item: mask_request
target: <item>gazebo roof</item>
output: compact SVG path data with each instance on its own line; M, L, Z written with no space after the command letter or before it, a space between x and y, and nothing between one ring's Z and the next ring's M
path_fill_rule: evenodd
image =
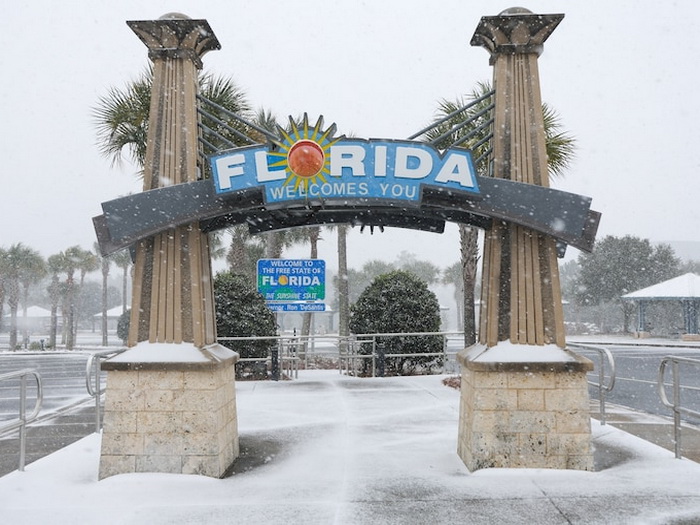
M27 309L27 318L51 318L51 311L45 309L38 306L29 306ZM23 312L22 308L19 308L17 314L18 319L23 317ZM8 313L4 317L8 318L12 315Z
M700 276L693 273L688 273L640 290L623 295L621 299L630 300L683 300L691 299L700 300Z

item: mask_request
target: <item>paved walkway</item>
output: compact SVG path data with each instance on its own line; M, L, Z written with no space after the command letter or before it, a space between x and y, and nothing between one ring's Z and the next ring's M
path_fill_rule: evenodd
M675 453L675 435L673 419L651 414L634 411L626 407L607 403L605 411L606 424L622 430ZM682 423L681 428L681 457L700 463L700 427ZM598 401L591 401L591 415L595 420L601 421L600 409Z
M123 475L96 481L100 435L94 434L28 466L26 472L14 472L0 478L1 518L14 525L103 523L108 524L331 524L519 524L700 523L700 464L673 458L673 454L607 425L593 424L596 472L562 471L539 469L485 469L470 474L455 453L459 393L444 386L436 376L375 379L349 378L325 371L301 373L299 381L239 383L237 389L242 454L231 477L220 480L199 477L156 474ZM618 409L610 410L610 421L617 418ZM636 422L648 430L652 425Z
M43 418L40 422L29 427L27 433L26 465L27 465L60 449L94 432L94 407L91 400L71 412ZM675 444L673 422L672 418L638 412L625 407L608 403L606 407L606 423L614 427L675 453ZM16 432L0 436L0 477L18 469L19 447L19 440ZM683 424L681 431L681 457L700 463L700 427ZM594 420L601 420L598 400L591 400L591 415ZM599 457L597 462L604 464L610 462L603 457ZM245 458L241 457L238 463L243 464Z

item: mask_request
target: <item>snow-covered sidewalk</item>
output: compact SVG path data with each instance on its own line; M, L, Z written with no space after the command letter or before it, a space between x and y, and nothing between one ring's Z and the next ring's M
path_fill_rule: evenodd
M593 424L596 458L602 469L596 472L519 469L487 469L470 474L456 454L459 393L441 384L442 376L363 379L347 378L334 371L301 371L299 380L282 382L237 382L241 454L232 477L220 480L194 476L159 474L128 474L97 481L100 435L92 435L26 467L26 472L15 472L0 478L0 514L3 522L17 524L164 524L235 523L297 524L552 523L663 523L700 518L700 464L674 458L672 453L611 427Z

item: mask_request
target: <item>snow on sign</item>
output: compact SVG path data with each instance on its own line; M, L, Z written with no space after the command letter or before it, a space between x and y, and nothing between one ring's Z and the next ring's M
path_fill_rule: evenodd
M266 301L282 301L286 302L299 301L316 301L325 299L325 261L318 259L259 259L257 266L257 274L258 292L262 294Z

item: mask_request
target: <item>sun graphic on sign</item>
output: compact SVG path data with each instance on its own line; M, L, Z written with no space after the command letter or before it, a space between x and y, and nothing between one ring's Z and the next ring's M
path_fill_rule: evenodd
M268 153L270 157L279 159L270 164L270 168L284 168L287 175L283 185L293 184L294 191L302 188L305 192L311 184L326 183L326 176L330 174L330 147L344 137L333 138L336 128L335 123L323 131L323 116L319 117L312 129L309 125L308 117L305 113L302 122L298 125L291 116L290 121L289 131L278 126L278 130L282 139L278 141L273 140L274 149Z

